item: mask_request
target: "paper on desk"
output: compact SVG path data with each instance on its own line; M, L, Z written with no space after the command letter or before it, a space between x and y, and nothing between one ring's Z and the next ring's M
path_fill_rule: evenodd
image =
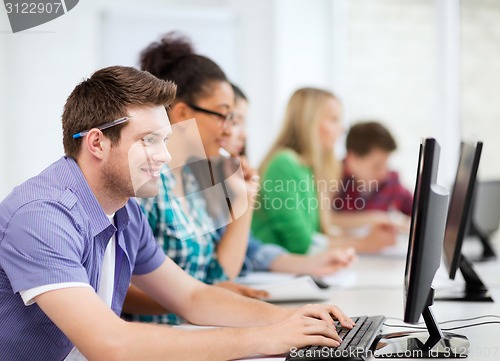
M385 248L378 253L382 256L400 258L405 258L407 254L408 246L409 234L407 233L399 233L397 236L396 242L397 243L392 246Z
M245 276L237 278L235 281L238 283L254 287L259 287L265 285L269 285L287 282L297 278L296 275L288 273L268 272L252 272ZM357 274L355 270L348 268L346 268L331 274L318 277L331 287L338 288L343 288L353 286L356 282L357 278Z
M235 282L242 284L252 286L256 286L272 284L283 283L297 278L296 275L288 273L268 272L252 272L245 276L237 278ZM324 282L333 287L345 287L353 285L355 283L357 276L354 270L347 268L348 269L343 269L334 273L320 277Z
M289 273L269 272L251 272L243 277L238 277L236 280L237 283L248 285L257 285L274 284L284 282L292 279L296 277L295 275Z
M311 277L307 275L298 277L290 274L267 273L261 272L255 272L246 277L240 278L236 281L256 288L267 291L271 296L265 300L271 302L306 301L323 300L331 298L332 294L332 289L320 289Z
M343 288L350 287L355 285L357 280L357 272L350 268L345 268L329 275L324 275L326 276L321 277L323 281L332 287L339 288Z

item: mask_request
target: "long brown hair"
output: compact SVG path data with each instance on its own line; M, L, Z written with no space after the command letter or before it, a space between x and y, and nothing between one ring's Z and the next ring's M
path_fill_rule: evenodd
M264 174L272 158L279 152L285 150L290 150L296 153L301 163L311 168L318 191L322 231L327 232L330 221L330 207L321 207L324 197L331 201L333 194L331 183L339 180L340 174L340 164L333 151L325 150L318 140L320 122L323 118L327 102L332 99L339 100L333 93L322 89L306 87L296 90L288 102L282 127L278 137L265 157L259 168L259 173Z

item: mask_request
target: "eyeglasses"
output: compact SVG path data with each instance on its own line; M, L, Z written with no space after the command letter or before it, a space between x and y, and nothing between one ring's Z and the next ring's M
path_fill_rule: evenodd
M123 123L127 121L131 118L131 116L127 116L112 121L99 126L93 127L92 129L96 129L103 130ZM85 135L89 133L91 129L73 134L73 139L76 139L84 137Z
M189 107L196 111L211 115L217 116L220 119L222 128L226 128L228 124L233 125L234 125L234 114L231 112L227 114L224 114L210 110L203 108L197 106L189 103L186 103Z

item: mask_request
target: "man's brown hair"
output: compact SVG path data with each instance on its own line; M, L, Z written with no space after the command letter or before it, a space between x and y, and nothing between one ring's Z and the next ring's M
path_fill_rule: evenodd
M64 150L66 155L73 158L77 158L82 142L81 138L73 139L73 134L88 130L128 115L126 108L130 106L168 106L175 100L176 86L173 82L159 79L147 72L130 67L118 66L112 66L96 71L93 75L76 86L66 101L62 117L63 139ZM111 145L119 144L121 129L128 123L124 123L104 130L103 132L111 141Z
M380 123L376 121L364 121L356 124L351 127L348 133L346 141L346 147L348 152L351 152L359 156L365 156L373 150L378 149L389 152L394 151L397 147L397 145L389 130Z

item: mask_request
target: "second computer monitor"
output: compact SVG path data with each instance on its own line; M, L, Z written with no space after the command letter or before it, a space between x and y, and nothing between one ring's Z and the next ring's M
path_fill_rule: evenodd
M449 292L450 294L441 293L437 295L436 300L457 301L488 302L493 302L486 287L474 270L472 265L462 253L462 248L463 240L467 232L467 228L470 223L473 196L475 187L477 174L482 150L482 142L478 142L473 144L466 143L462 143L458 168L455 181L451 195L444 240L444 262L448 270L450 279L454 279L459 268L465 280L465 287Z
M424 332L398 332L379 336L378 341L374 346L374 355L381 358L398 357L420 358L467 357L469 346L469 342L465 336L448 333L441 330L431 311L434 293L432 282L440 263L443 246L444 231L448 208L448 191L436 183L438 169L440 148L435 139L429 138L421 142L414 197L414 203L412 213L410 234L405 274L405 305L404 322L416 324L422 315L428 330Z
M462 143L458 167L454 184L450 199L450 203L446 225L444 241L444 261L449 273L450 279L454 279L461 260L461 249L467 226L470 222L472 201L482 148L482 142L476 144Z
M482 251L480 255L471 259L471 261L485 262L497 259L497 256L491 241L492 235L498 230L500 222L500 180L481 180L477 179L472 203L471 218L469 225L469 230L468 235L479 240L482 247Z

